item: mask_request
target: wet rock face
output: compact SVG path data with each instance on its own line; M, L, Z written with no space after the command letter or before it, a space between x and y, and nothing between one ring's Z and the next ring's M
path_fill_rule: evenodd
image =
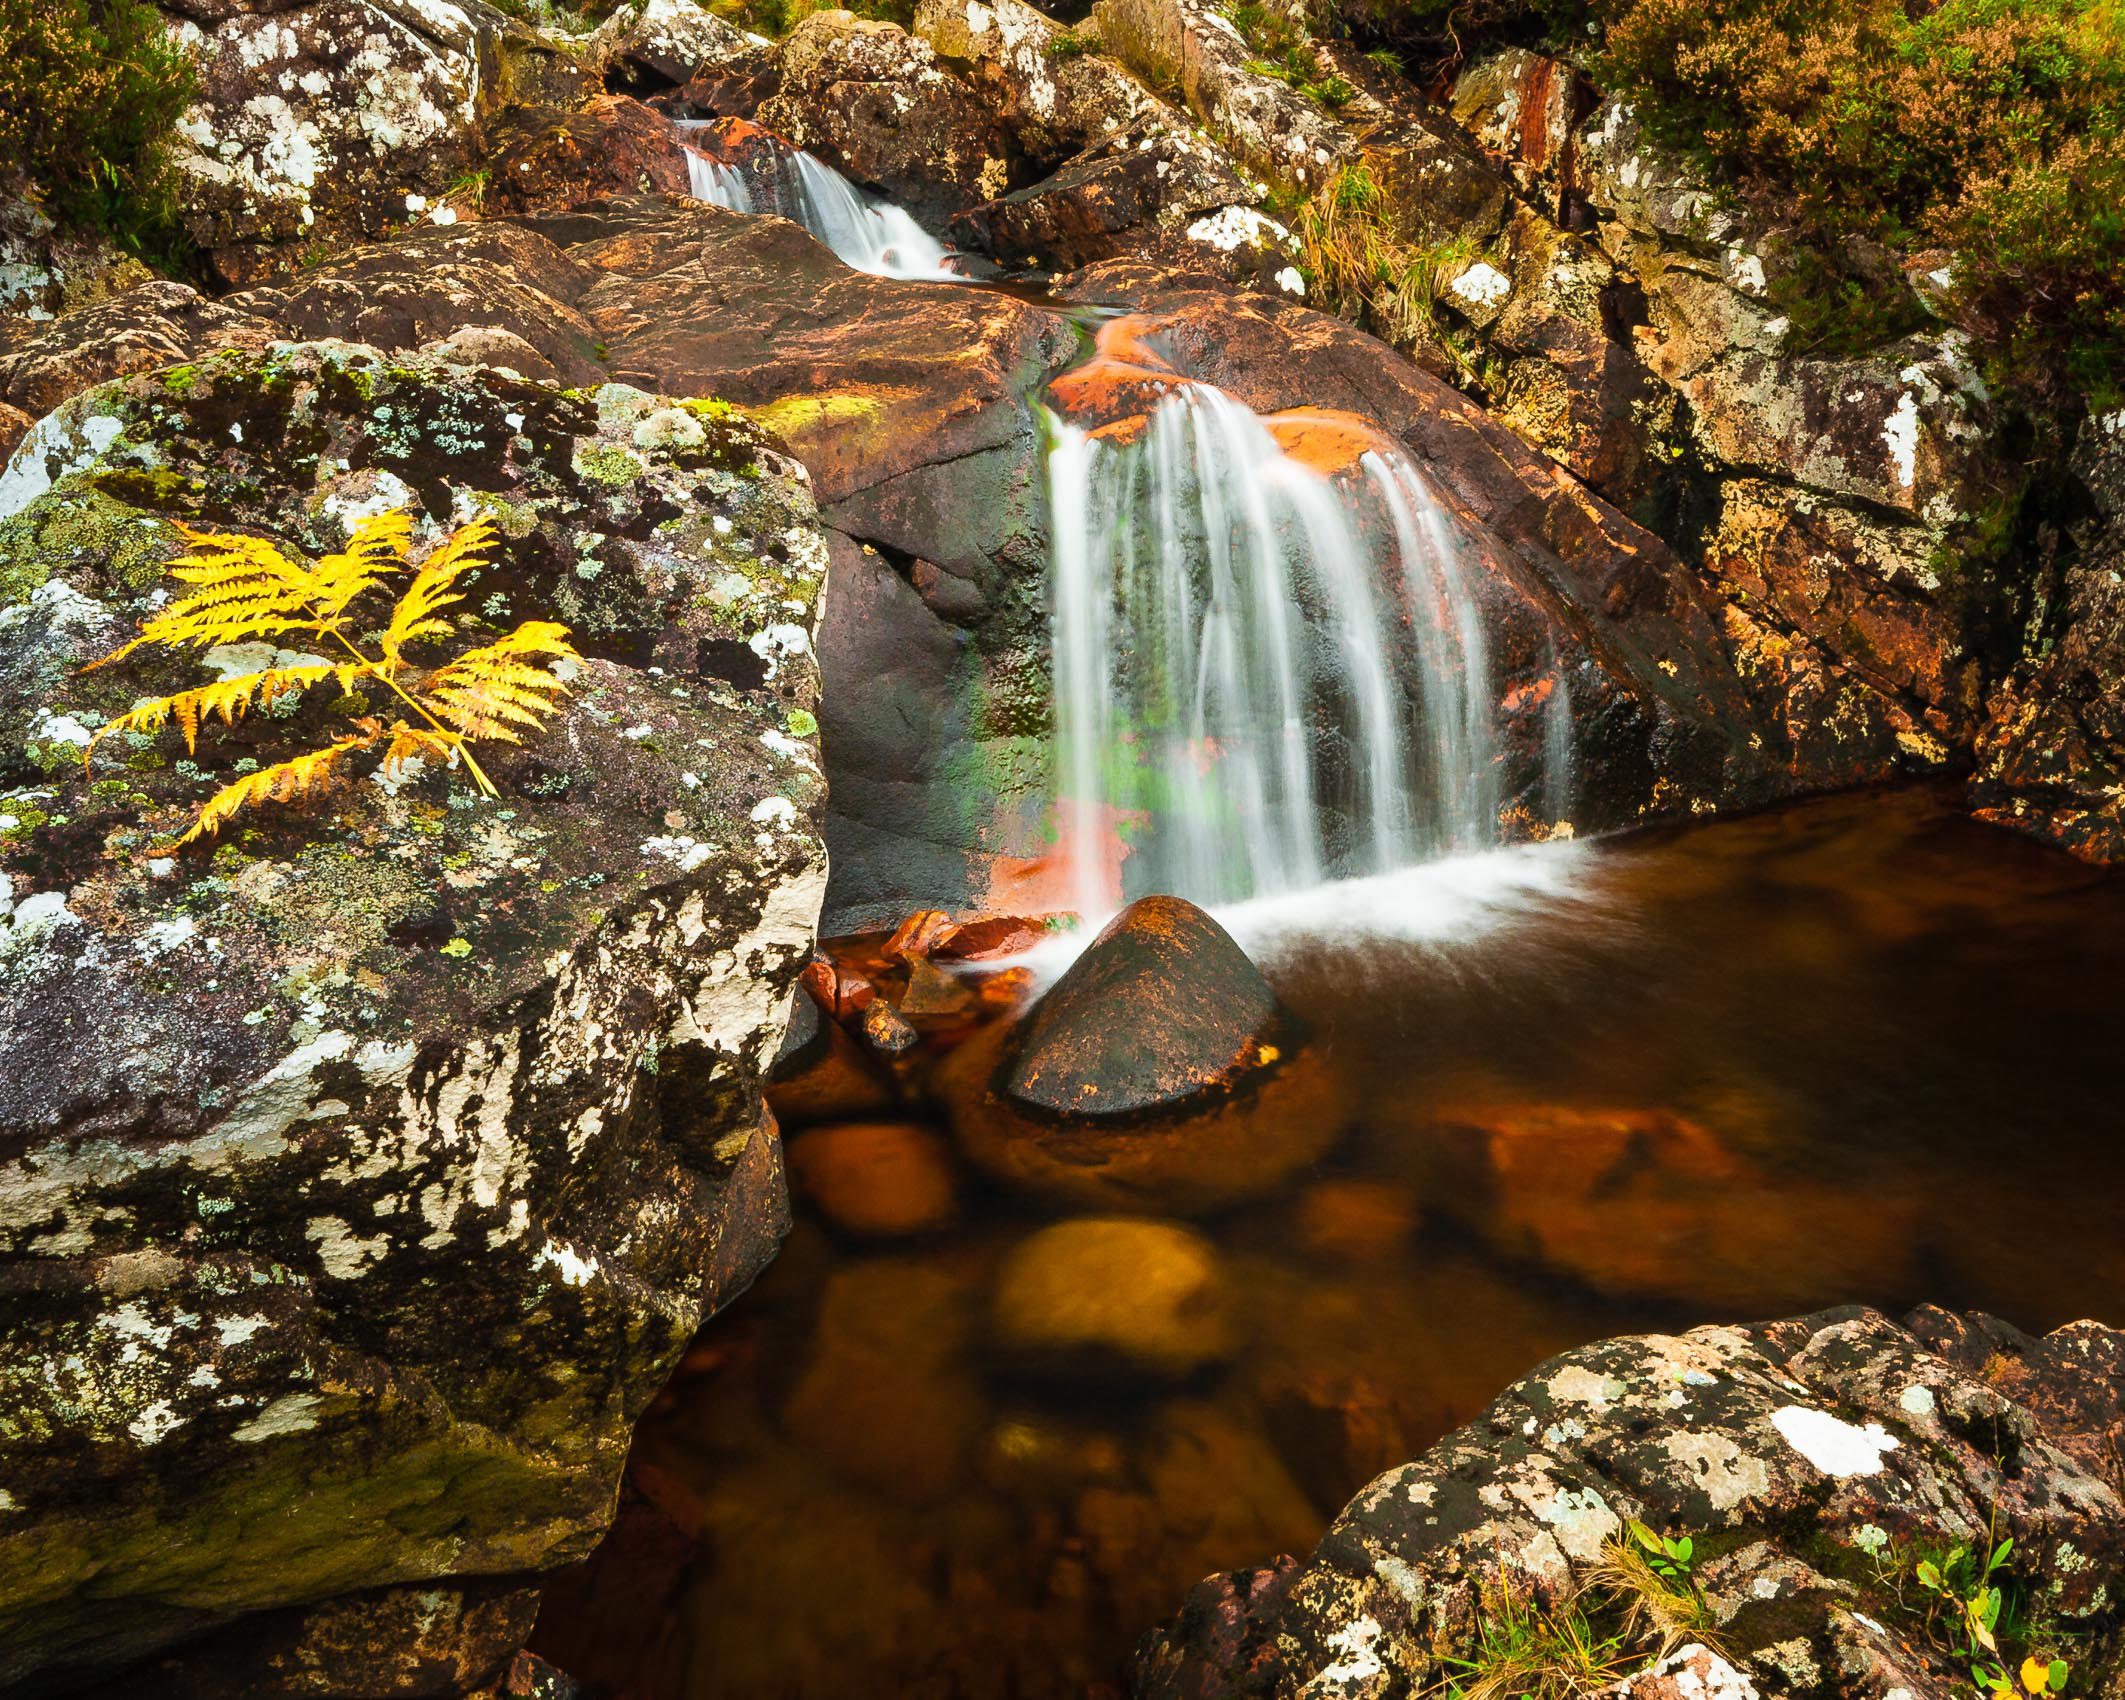
M1065 270L1130 251L1222 208L1244 207L1252 193L1219 150L1183 133L1138 141L1119 139L1097 143L1041 183L960 214L946 227L947 240L1005 263Z
M1594 1563L1628 1517L1697 1539L1697 1571L1726 1659L1762 1693L1849 1696L1944 1691L1963 1673L1931 1646L1908 1605L1917 1545L2013 1539L2013 1569L2052 1622L2076 1635L2075 1681L2098 1693L2117 1676L2118 1579L2125 1573L2125 1474L2113 1445L2125 1374L2117 1331L2083 1322L2036 1341L1994 1321L1922 1309L1903 1324L1854 1308L1789 1322L1602 1342L1549 1361L1422 1458L1380 1476L1352 1501L1296 1575L1245 1572L1203 1583L1178 1617L1143 1643L1134 1678L1142 1699L1336 1694L1358 1700L1419 1693L1454 1673L1442 1660L1469 1645L1483 1590L1510 1584L1551 1598ZM1705 1692L1679 1679L1693 1653L1633 1693Z
M1279 1025L1278 1001L1258 969L1209 914L1180 898L1150 896L1133 903L1098 936L1027 1017L998 1084L1009 1097L1028 1108L1081 1116L1119 1116L1177 1105L1204 1092L1229 1086L1248 1068L1258 1066Z
M815 12L793 31L782 47L780 91L760 105L761 124L823 158L849 177L888 196L934 228L955 211L997 197L1010 186L1005 140L994 106L938 63L928 44L891 24L861 20L844 11Z
M772 1250L786 1219L776 1135L758 1094L810 944L824 883L813 639L826 550L801 471L731 410L608 385L586 392L342 343L229 354L87 392L41 425L0 486L0 1055L0 1283L0 1684L89 1674L251 1612L302 1608L355 1590L537 1572L586 1552L608 1519L631 1425L706 1311L743 1286ZM129 632L180 545L174 523L258 531L315 554L343 540L350 515L411 507L426 537L485 510L504 540L454 616L469 633L537 617L567 622L586 658L560 716L540 737L482 755L502 795L482 803L438 772L353 781L306 803L241 817L202 849L161 849L236 760L280 760L366 709L323 689L186 750L179 735L111 737L84 781L81 741L136 699L206 678L191 659L75 671ZM374 1668L358 1665L303 1692L368 1695Z
M2058 573L2058 588L2023 648L2030 656L1995 691L1978 742L1978 771L1974 794L1984 818L2043 837L2093 862L2125 861L2125 571L2125 409L2084 421L2070 465L2086 506L2068 532L2069 549Z

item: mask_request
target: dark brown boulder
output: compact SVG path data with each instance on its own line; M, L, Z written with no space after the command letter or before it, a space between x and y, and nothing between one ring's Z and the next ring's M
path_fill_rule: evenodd
M1253 196L1220 149L1184 134L1171 134L1138 145L1125 136L1099 142L1040 183L956 216L947 227L947 239L1008 264L1035 264L1056 269L1079 266L1120 254L1215 209L1246 204Z
M686 154L668 118L638 100L608 94L571 113L538 108L514 110L501 121L477 212L484 217L565 209L606 195L651 192L681 195L691 192Z
M1204 1093L1231 1086L1243 1073L1275 1058L1273 1038L1281 1019L1275 994L1252 962L1211 915L1181 898L1154 896L1140 899L1117 916L1034 1009L1021 1028L1015 1053L998 1076L999 1088L1019 1105L1060 1114L1107 1117L1171 1108Z
M1300 1038L1258 970L1211 917L1182 899L1150 896L1117 916L1023 1022L991 1025L946 1057L935 1080L964 1156L1001 1184L1053 1203L1171 1215L1200 1212L1266 1193L1328 1149L1342 1129L1342 1101L1337 1077Z

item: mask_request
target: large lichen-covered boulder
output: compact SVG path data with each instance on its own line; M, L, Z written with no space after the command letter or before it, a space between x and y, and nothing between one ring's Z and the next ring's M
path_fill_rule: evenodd
M996 102L1011 140L1027 158L1051 167L1095 144L1119 135L1137 138L1181 128L1178 115L1112 60L1091 53L1068 51L1065 28L1023 0L919 0L912 27L946 65L959 72Z
M482 123L513 99L566 104L579 97L582 80L566 41L537 33L481 0L170 0L174 35L199 65L199 97L179 122L175 163L186 228L227 280L244 282L284 266L300 245L325 236L367 236L449 214L441 202L479 163Z
M2125 1407L2125 1334L2085 1321L2036 1340L1992 1319L1923 1309L1899 1324L1857 1307L1787 1322L1604 1341L1546 1362L1421 1458L1377 1477L1345 1508L1307 1561L1211 1578L1139 1652L1138 1700L1403 1700L1453 1680L1504 1593L1556 1602L1592 1572L1631 1519L1694 1541L1706 1632L1737 1675L1711 1693L1843 1697L1948 1694L1968 1682L1915 1575L1917 1560L2012 1540L2006 1582L2024 1604L2001 1620L2010 1670L2026 1652L2069 1647L2075 1692L2110 1694L2125 1671L2119 1638L2125 1563L2125 1466L2117 1447Z
M1321 187L1339 165L1357 158L1357 137L1347 128L1297 91L1268 73L1233 21L1207 0L1098 0L1091 17L1101 50L1156 86L1173 88L1237 157L1279 185L1304 190Z
M615 384L574 392L489 370L329 342L240 351L91 390L39 425L0 483L0 1382L0 1686L105 1668L236 1618L396 1585L517 1577L583 1556L609 1519L632 1424L701 1320L770 1256L785 1220L777 1139L759 1094L825 887L813 639L827 554L803 472L721 403L673 403ZM160 594L181 523L262 534L312 554L341 544L357 516L403 506L418 515L418 543L485 513L502 541L449 617L467 644L531 618L567 622L584 656L555 722L520 746L485 746L492 800L445 771L363 771L303 802L247 812L197 848L169 843L219 782L393 709L374 684L318 687L230 730L108 737L85 778L82 744L134 700L208 678L197 659L128 662L82 675ZM316 1676L307 1694L372 1693L359 1673Z

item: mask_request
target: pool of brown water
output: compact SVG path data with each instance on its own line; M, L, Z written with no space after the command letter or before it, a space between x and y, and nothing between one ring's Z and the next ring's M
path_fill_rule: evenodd
M1549 1354L1602 1336L1865 1302L1896 1311L1925 1300L1989 1309L2033 1330L2085 1315L2125 1322L2125 1126L2117 1075L2125 1013L2125 882L1967 820L1923 793L1851 798L1590 848L1525 853L1541 876L1488 903L1419 885L1362 892L1323 936L1241 914L1232 922L1311 1033L1331 1086L1307 1113L1336 1119L1329 1152L1257 1198L1145 1246L1141 1276L1064 1270L1065 1302L1122 1315L1157 1309L1161 1258L1176 1244L1209 1266L1223 1309L1147 1320L1170 1333L1211 1327L1192 1374L1044 1364L998 1313L999 1270L1059 1212L997 1191L954 1159L942 1121L844 1172L822 1129L789 1133L799 1218L785 1250L752 1292L710 1326L635 1443L636 1501L600 1558L553 1593L536 1643L594 1686L643 1700L892 1696L1009 1700L1119 1694L1131 1645L1204 1574L1304 1551L1368 1476L1415 1453ZM899 1238L849 1232L850 1197L883 1174L913 1196L885 1211L928 1226Z

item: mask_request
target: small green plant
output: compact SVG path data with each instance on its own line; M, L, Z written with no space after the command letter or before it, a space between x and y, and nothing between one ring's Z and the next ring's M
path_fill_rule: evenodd
M1095 32L1066 27L1054 34L1044 48L1045 56L1052 61L1065 61L1094 54L1099 49L1099 39Z
M1625 1537L1605 1543L1600 1561L1587 1573L1586 1584L1622 1613L1622 1629L1635 1646L1650 1649L1648 1657L1657 1661L1690 1640L1717 1647L1717 1619L1693 1576L1694 1539L1665 1537L1635 1519L1626 1524Z
M1964 1667L1985 1700L2036 1700L2065 1694L2072 1671L2065 1660L2026 1647L2030 1634L2019 1609L2009 1564L2015 1544L2010 1537L1994 1543L1989 1537L1981 1544L1959 1543L1917 1558L1911 1573L1925 1599L1924 1618L1927 1633ZM2023 1647L2024 1655L2017 1665L2009 1646Z
M1337 111L1356 95L1349 82L1324 64L1304 22L1291 13L1254 0L1233 0L1225 12L1255 57L1248 62L1248 70L1281 81L1326 110Z
M1670 1580L1691 1584L1691 1567L1694 1554L1694 1542L1691 1537L1671 1538L1660 1535L1641 1522L1632 1519L1627 1525L1627 1532L1633 1542L1647 1554L1647 1562L1658 1575Z

